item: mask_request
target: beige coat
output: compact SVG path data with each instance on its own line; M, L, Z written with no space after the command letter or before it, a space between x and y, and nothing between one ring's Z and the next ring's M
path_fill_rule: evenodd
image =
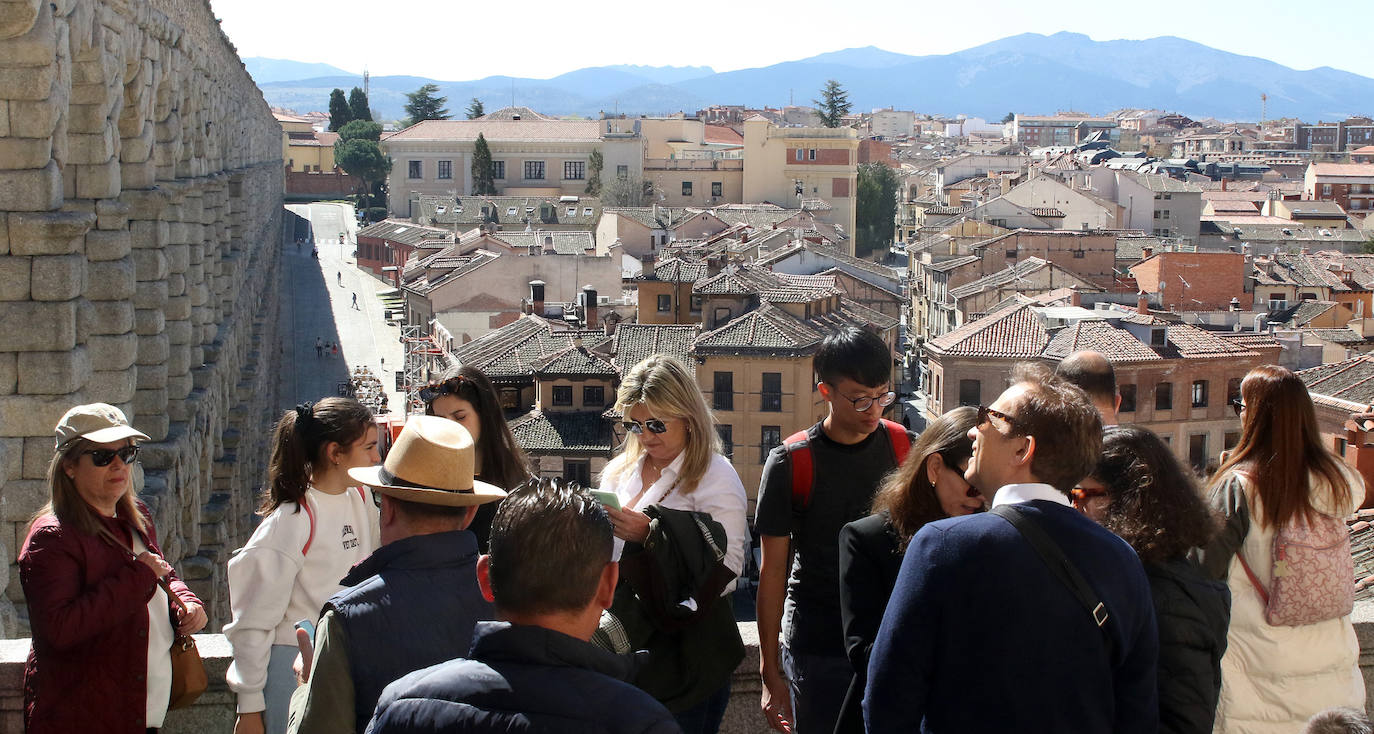
M1299 627L1268 625L1263 603L1237 558L1231 559L1227 582L1232 593L1232 611L1227 650L1222 660L1222 687L1214 731L1250 734L1296 734L1311 716L1331 706L1347 706L1364 710L1365 686L1358 664L1359 646L1349 615ZM1257 500L1247 485L1245 494L1250 510L1251 524L1239 551L1266 589L1272 584L1271 554L1275 529L1260 526ZM1359 476L1350 471L1353 504L1346 507L1323 507L1328 514L1344 517L1358 507L1364 495L1364 485Z

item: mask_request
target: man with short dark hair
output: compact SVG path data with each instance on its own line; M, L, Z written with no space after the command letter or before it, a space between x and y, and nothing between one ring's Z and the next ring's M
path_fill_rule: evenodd
M1023 365L1012 374L1014 383L991 406L981 407L979 424L969 432L975 446L965 477L993 497L993 511L926 524L909 544L871 656L864 709L868 732L989 732L1120 734L1156 732L1158 721L1156 681L1157 631L1149 584L1136 553L1123 541L1069 506L1068 493L1095 466L1101 450L1101 420L1083 391L1036 365ZM1080 573L1090 598L1081 597L1068 571L1061 576L1005 513L1040 533Z
M893 359L888 345L876 334L853 326L826 336L813 360L819 395L829 406L826 418L770 451L761 482L754 526L761 537L762 556L757 601L763 710L772 729L808 734L829 734L834 727L854 670L845 652L839 597L839 533L844 524L866 516L880 479L898 464L912 438L900 425L880 420L885 408L896 399L889 386Z
M1098 411L1105 429L1118 424L1117 412L1120 407L1122 399L1118 390L1113 366L1106 356L1098 352L1089 350L1082 350L1071 353L1056 366L1055 374L1084 391Z
M584 490L545 481L511 492L498 509L492 525L489 554L478 560L477 579L485 597L494 602L500 622L480 622L468 658L449 661L405 676L385 689L368 732L379 734L403 732L541 732L596 731L656 734L681 733L665 706L629 683L632 662L588 643L597 628L602 611L611 605L618 577L618 565L611 560L613 541L611 523L599 501Z
M371 487L380 504L380 548L349 571L342 582L347 588L328 599L316 631L313 661L293 699L287 730L293 734L364 732L384 686L405 674L467 653L477 621L492 619L494 611L477 586L476 569L478 554L476 536L467 529L480 505L505 497L504 490L474 479L475 448L470 434L457 422L430 416L411 416L382 466L350 469L350 477Z

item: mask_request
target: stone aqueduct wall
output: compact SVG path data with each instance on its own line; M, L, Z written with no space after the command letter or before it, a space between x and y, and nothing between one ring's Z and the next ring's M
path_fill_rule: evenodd
M13 562L31 516L48 499L44 473L53 451L52 427L68 406L97 400L121 406L152 440L142 453L142 496L151 508L167 557L208 604L214 630L228 617L223 575L227 553L243 541L255 489L266 471L266 429L276 407L278 258L283 196L280 128L204 0L0 0L0 468L0 583L17 609L0 600L0 633L24 634L22 594Z

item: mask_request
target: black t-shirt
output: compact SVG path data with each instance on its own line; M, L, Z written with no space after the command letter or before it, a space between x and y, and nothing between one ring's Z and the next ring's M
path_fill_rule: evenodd
M790 536L793 558L782 624L784 644L797 653L845 656L839 597L838 543L840 530L846 523L868 516L874 493L883 477L895 467L891 438L883 425L857 444L845 445L829 439L818 422L807 431L811 451L814 477L808 509L795 512L792 499L791 461L785 445L772 449L764 469L755 518L756 531L762 535Z

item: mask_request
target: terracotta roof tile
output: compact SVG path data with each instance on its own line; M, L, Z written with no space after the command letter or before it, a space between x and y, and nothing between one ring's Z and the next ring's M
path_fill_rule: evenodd
M1109 361L1118 363L1160 361L1162 357L1152 349L1124 330L1113 326L1105 321L1080 321L1056 332L1043 352L1043 356L1061 360L1076 351L1090 350L1102 353Z
M623 323L616 327L614 338L616 356L614 362L621 375L651 355L661 353L676 357L685 363L690 371L695 372L696 361L691 354L691 347L700 330L694 325L675 325Z
M533 454L548 453L563 454L575 452L609 456L613 450L615 441L610 423L597 412L544 412L536 410L510 422L510 428L518 444L527 452Z
M1039 357L1049 341L1049 336L1041 320L1026 303L989 314L983 318L967 323L929 342L929 348L943 354L959 356L1022 359Z

